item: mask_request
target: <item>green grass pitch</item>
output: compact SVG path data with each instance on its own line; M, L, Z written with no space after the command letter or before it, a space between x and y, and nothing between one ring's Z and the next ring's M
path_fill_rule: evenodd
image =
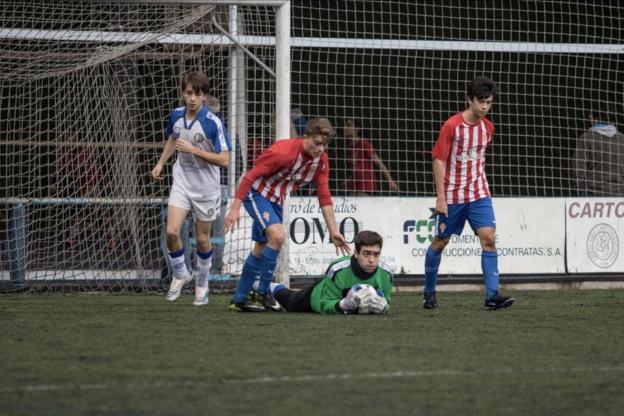
M0 415L371 415L624 415L624 290L580 291L576 290L513 292L517 304L505 311L484 311L480 293L439 293L440 310L423 311L419 294L396 294L388 316L326 316L288 313L234 314L225 309L230 296L214 295L206 308L193 307L190 294L171 304L161 295L0 295Z

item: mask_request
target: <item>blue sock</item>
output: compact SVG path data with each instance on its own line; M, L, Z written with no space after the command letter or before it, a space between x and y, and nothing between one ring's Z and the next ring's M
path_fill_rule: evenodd
M498 293L499 285L499 277L498 268L497 253L492 251L482 251L481 260L481 264L483 273L486 292L486 299L490 299Z
M287 287L281 284L276 284L276 285L272 290L273 295L274 295L283 290L287 289Z
M423 291L426 294L430 294L435 293L436 288L436 284L438 273L442 252L438 252L434 251L431 247L429 247L426 254L425 263L425 285Z
M258 293L263 294L267 293L270 289L270 284L273 280L275 268L277 260L279 254L279 250L275 250L267 246L265 246L262 251L262 258L260 268L260 280L259 284Z
M261 259L256 257L251 253L250 253L243 267L240 277L233 299L234 303L239 303L243 301L251 290L254 282L260 270Z

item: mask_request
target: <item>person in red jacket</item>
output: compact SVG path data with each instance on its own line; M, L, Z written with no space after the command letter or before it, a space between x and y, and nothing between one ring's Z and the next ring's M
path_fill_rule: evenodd
M376 174L376 169L380 170L392 191L398 192L399 187L393 178L385 163L381 160L371 142L367 139L360 137L361 127L360 123L354 119L347 119L344 124L345 137L349 140L348 151L348 158L351 162L352 174L351 179L346 181L347 190L356 196L370 196L378 190Z

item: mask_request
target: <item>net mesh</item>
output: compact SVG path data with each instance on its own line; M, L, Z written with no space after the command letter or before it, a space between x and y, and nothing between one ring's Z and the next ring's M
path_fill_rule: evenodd
M293 48L292 101L308 114L328 116L338 127L338 137L332 145L332 185L338 194L355 194L363 187L352 184L354 165L350 139L343 123L351 117L361 122L360 136L369 139L401 190L394 192L381 167L374 164L376 188L369 195L434 196L430 152L442 124L450 116L466 108L465 93L468 82L479 75L490 76L502 88L490 116L497 128L495 142L488 154L488 177L494 196L574 196L577 191L572 161L577 138L590 127L589 112L598 111L606 121L621 125L623 121L622 41L624 16L619 2L573 2L545 1L504 3L483 0L469 3L459 1L431 2L386 1L370 2L323 2L323 8L296 4L293 13Z
M150 172L159 157L164 143L163 131L170 110L182 104L179 80L182 73L194 70L205 71L211 82L212 105L226 124L228 113L228 42L216 25L228 30L228 7L208 4L171 4L140 2L62 1L53 3L33 1L3 1L0 28L0 117L3 133L0 145L2 241L1 274L4 281L17 277L15 273L25 269L27 282L45 285L76 282L93 289L153 288L161 286L168 273L162 252L164 210L171 182L172 158L165 168L167 180L162 183L151 180ZM239 14L246 34L274 35L270 7L240 7ZM267 111L265 101L272 90L254 91L266 87L266 82L259 81L248 86L252 99L249 104L252 130L263 121L258 112Z

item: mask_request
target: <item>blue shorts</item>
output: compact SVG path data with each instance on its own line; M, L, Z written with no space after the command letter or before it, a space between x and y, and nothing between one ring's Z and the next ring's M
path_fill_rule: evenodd
M452 234L461 235L466 221L467 220L475 233L479 228L488 227L496 228L496 222L491 198L487 197L472 202L460 204L448 204L448 216L440 214L436 214L436 224L435 233L436 237L443 238L450 237Z
M254 221L252 231L252 240L262 243L266 243L267 239L265 234L264 229L273 224L281 224L283 216L283 209L282 205L270 201L256 191L252 189L247 195L243 203L246 210Z

